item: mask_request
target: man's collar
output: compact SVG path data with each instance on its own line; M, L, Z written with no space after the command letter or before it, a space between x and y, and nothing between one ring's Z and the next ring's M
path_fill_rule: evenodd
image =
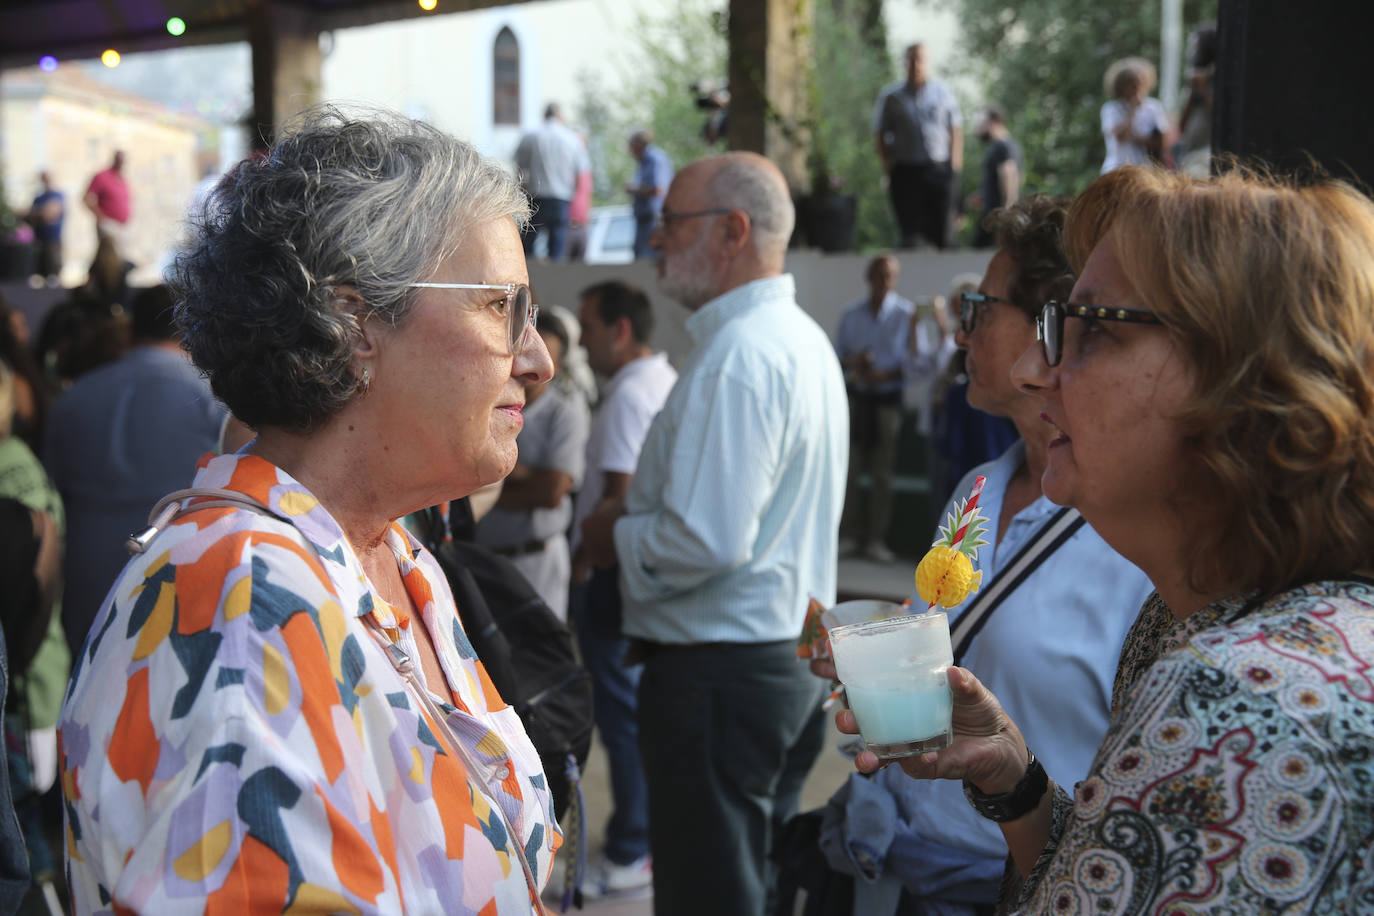
M700 344L729 322L761 303L781 299L795 301L795 283L791 274L784 273L774 276L761 278L734 288L710 300L686 319L685 326L695 343Z

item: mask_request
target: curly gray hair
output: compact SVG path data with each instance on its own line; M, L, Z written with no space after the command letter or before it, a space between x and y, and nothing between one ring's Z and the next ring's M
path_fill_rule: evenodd
M265 156L242 161L219 182L200 213L193 215L193 240L177 257L167 279L177 298L176 319L194 363L207 375L215 394L246 424L305 432L319 427L342 408L361 386L351 367L351 354L360 334L359 317L339 305L336 290L343 285L356 289L371 314L399 325L415 301L408 284L427 279L475 227L506 216L522 226L529 216L528 203L511 175L468 145L424 123L376 109L350 114L328 104L306 111Z

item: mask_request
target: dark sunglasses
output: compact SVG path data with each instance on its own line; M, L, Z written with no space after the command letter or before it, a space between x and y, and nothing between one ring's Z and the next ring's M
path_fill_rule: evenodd
M1057 366L1062 358L1063 330L1064 321L1068 317L1096 320L1119 321L1146 324L1163 324L1153 311L1083 305L1056 301L1050 301L1045 303L1036 321L1036 337L1042 344L1045 361L1048 367Z

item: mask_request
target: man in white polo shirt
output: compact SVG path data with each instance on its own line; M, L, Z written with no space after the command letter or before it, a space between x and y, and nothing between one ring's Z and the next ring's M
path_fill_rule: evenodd
M586 477L575 506L574 537L575 550L570 616L581 646L584 664L592 675L596 724L610 764L613 810L607 825L604 857L590 868L583 892L593 896L621 896L648 889L652 881L648 828L648 796L638 745L636 696L642 665L625 666L624 659L628 644L620 630L620 595L614 554L594 556L580 544L580 522L597 511L614 511L627 493L646 433L678 377L664 353L655 353L648 344L654 326L651 305L645 292L617 280L591 286L581 292L581 341L592 369L606 380L587 444Z

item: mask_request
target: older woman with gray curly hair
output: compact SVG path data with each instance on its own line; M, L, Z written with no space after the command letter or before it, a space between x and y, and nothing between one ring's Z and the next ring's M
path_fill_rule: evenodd
M60 723L72 890L76 911L233 911L530 913L560 841L541 764L515 713L498 696L464 633L441 569L395 519L502 478L515 464L526 386L548 380L553 366L537 334L518 229L528 211L515 181L470 147L422 123L379 112L358 118L324 107L311 113L264 157L242 162L217 186L173 272L185 345L217 394L258 436L239 453L203 458L191 488L163 501L100 612L76 665Z

